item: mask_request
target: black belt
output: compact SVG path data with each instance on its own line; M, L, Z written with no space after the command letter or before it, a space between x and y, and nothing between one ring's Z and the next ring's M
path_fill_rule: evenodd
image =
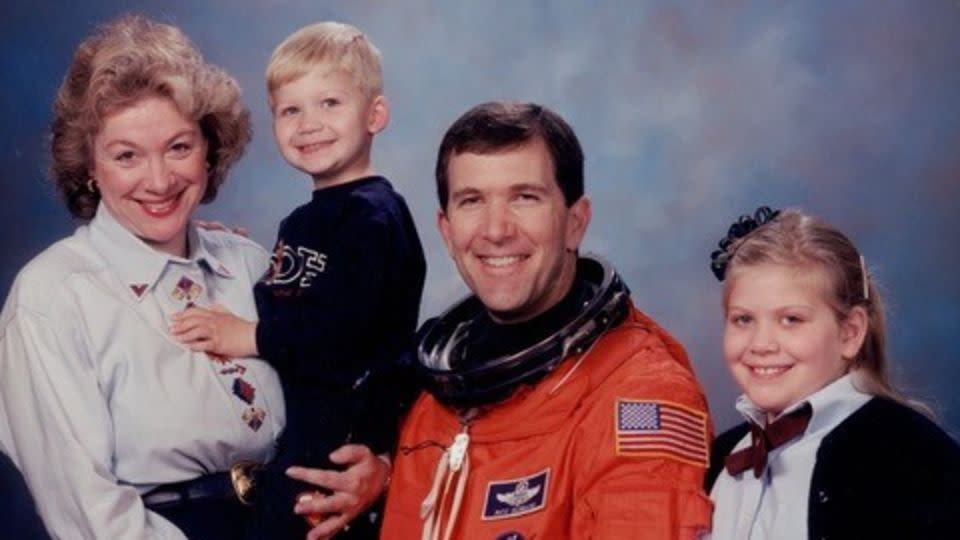
M234 499L245 504L251 504L253 499L253 490L255 483L254 476L260 465L253 462L241 462L236 464L228 471L210 474L186 481L160 485L141 496L146 506L151 507L185 503L193 500L213 498L222 499Z

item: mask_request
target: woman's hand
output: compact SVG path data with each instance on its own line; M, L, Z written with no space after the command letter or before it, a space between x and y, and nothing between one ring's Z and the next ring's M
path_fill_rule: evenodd
M285 473L292 478L318 486L333 493L327 496L318 492L302 494L294 508L294 512L305 517L313 527L307 535L307 540L326 540L342 530L357 516L375 502L384 491L389 481L391 466L387 460L373 454L367 446L348 443L329 455L333 463L348 466L343 472L291 466Z

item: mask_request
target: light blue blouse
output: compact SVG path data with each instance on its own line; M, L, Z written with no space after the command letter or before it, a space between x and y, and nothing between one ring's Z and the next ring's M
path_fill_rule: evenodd
M230 233L188 230L190 256L184 259L157 252L130 233L101 205L94 220L34 258L17 276L0 316L0 444L22 470L46 525L54 536L73 538L184 538L179 529L144 507L139 496L159 484L181 481L226 469L240 459L268 460L285 421L282 394L277 374L262 360L214 358L188 350L169 336L169 316L191 302L200 305L220 304L241 317L256 320L252 288L268 267L268 253L255 243Z
M807 539L808 500L817 451L823 438L845 419L870 400L872 396L857 390L857 373L852 373L838 379L802 401L787 408L781 415L791 412L808 402L812 407L812 417L803 435L770 452L766 468L760 478L756 478L751 468L736 476L732 476L724 469L718 477L711 492L711 498L715 503L712 540L772 540ZM765 426L765 413L754 405L744 394L738 398L736 407L747 420ZM750 445L751 439L749 434L734 447L735 452Z

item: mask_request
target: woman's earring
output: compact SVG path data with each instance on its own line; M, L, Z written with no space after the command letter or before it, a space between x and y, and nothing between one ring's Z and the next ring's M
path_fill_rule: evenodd
M87 181L85 185L88 192L92 194L97 194L97 184L96 180L91 176Z

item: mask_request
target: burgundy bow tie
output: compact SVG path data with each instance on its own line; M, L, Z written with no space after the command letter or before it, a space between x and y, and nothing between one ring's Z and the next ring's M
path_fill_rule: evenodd
M751 446L733 453L726 458L725 466L729 474L737 475L752 467L756 478L760 477L766 465L769 452L802 434L805 430L812 415L812 408L808 402L798 409L775 421L764 429L752 423L750 425L752 442Z

